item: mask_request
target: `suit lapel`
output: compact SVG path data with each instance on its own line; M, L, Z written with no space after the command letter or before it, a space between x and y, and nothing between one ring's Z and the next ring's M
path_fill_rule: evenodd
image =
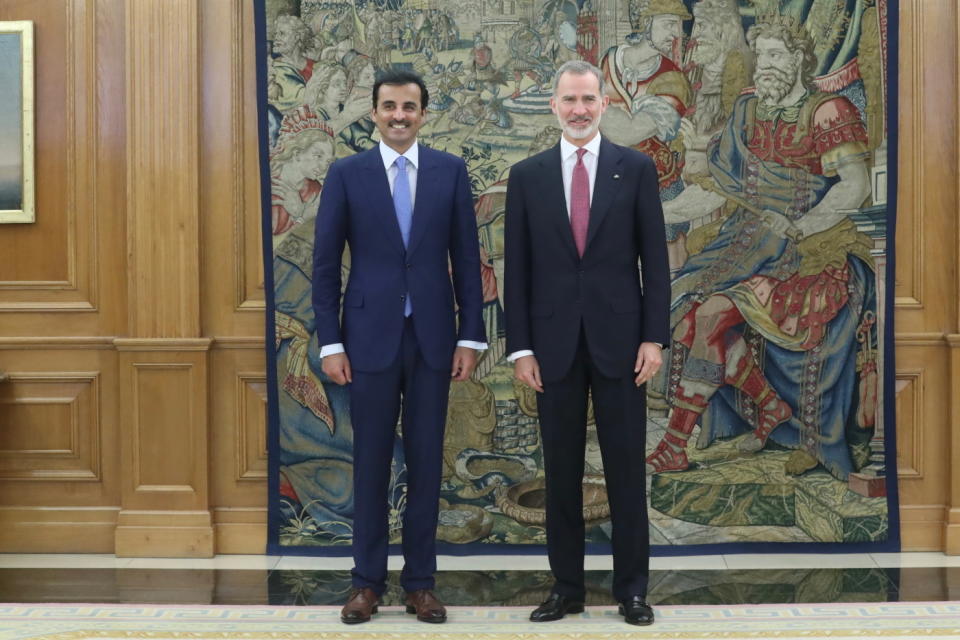
M429 225L428 221L429 217L426 210L430 206L431 200L428 196L430 190L429 186L434 178L433 174L437 165L433 151L420 143L418 152L420 165L417 169L416 192L407 252L408 256L413 253L422 239Z
M369 188L373 204L372 209L379 222L376 226L380 227L385 233L391 245L403 251L403 243L387 175L379 149L378 145L366 152L364 167L368 177L363 188Z
M563 181L561 150L559 143L544 155L541 161L543 180L542 187L539 192L542 196L547 216L551 219L561 237L561 241L568 249L576 260L580 260L578 254L574 240L567 207Z
M622 153L620 149L602 137L601 142L592 198L585 254L597 232L604 218L610 210L611 205L623 181L621 175L619 166L622 160Z

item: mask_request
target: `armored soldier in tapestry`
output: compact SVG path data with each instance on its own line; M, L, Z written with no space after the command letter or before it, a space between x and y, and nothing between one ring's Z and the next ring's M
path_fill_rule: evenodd
M377 74L387 68L409 68L425 76L431 99L420 142L462 156L469 169L480 236L484 313L489 343L471 380L452 383L444 448L439 537L446 544L536 544L544 542L543 464L533 392L513 380L503 339L503 235L507 173L513 162L558 144L561 130L549 106L555 69L568 59L587 59L602 68L610 103L600 125L603 136L649 154L656 162L667 228L673 286L672 337L661 374L648 385L647 449L635 454L650 476L651 538L656 546L728 544L727 550L783 542L895 544L888 514L896 507L889 395L882 382L892 366L887 297L887 188L890 43L887 0L341 0L265 0L265 118L273 255L268 257L268 287L273 287L276 383L270 397L280 411L272 446L271 546L323 547L350 544L352 527L352 430L345 390L323 377L310 300L314 222L326 170L333 160L377 145L369 95ZM609 511L591 411L583 487L588 543L609 542ZM397 443L390 492L390 527L398 535L405 502L406 483L402 447Z

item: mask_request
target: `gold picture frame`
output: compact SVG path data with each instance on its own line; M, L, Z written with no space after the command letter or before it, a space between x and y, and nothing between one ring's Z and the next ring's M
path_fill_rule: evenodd
M0 223L31 223L35 221L34 141L34 64L33 23L29 21L0 21Z

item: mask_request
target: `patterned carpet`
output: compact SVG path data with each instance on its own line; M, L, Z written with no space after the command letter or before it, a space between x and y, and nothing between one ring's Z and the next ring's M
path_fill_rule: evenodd
M329 640L570 640L663 638L677 639L802 638L807 639L836 638L960 638L960 603L914 603L717 606L656 606L657 623L647 628L627 626L612 607L589 607L586 612L554 623L529 624L529 607L472 608L450 607L448 624L432 626L417 622L399 607L384 607L372 622L349 628L338 621L338 607L166 606L140 605L0 605L0 638L60 640L148 638L152 640L209 639L267 640L315 638Z

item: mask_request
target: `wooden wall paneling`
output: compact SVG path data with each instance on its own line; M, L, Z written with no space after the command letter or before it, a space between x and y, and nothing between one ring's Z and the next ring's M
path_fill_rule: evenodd
M951 296L936 295L947 274L955 278L953 258L956 254L955 217L957 202L956 182L957 174L956 150L957 48L955 44L948 55L944 50L944 43L956 43L957 4L951 0L910 0L901 4L899 96L899 174L896 245L897 261L895 298L897 332L945 331L954 312Z
M909 0L900 4L899 135L899 174L896 243L895 319L898 399L897 441L900 466L901 537L903 550L942 550L951 502L949 483L952 471L950 403L944 400L952 396L948 335L956 323L956 296L941 295L945 284L957 292L957 247L956 214L958 204L957 181L957 4L951 0Z
M896 401L897 439L902 549L915 551L942 550L943 536L944 505L948 504L949 492L944 480L950 474L949 433L945 423L943 396L949 393L948 364L941 334L902 334L898 337Z
M104 278L119 272L124 254L123 193L111 187L123 170L123 156L104 156L102 144L108 139L115 138L122 123L123 95L110 90L123 76L123 60L114 55L123 42L122 26L116 21L116 1L102 0L99 4L86 0L36 3L25 0L8 0L0 4L0 20L26 19L35 22L36 159L37 219L34 224L5 224L0 239L0 311L3 335L102 335L116 330L117 298L123 289L103 283Z
M951 471L949 478L949 490L950 498L948 511L945 517L946 523L944 534L943 548L946 553L952 555L960 555L960 464L957 460L957 452L960 448L960 332L948 335L949 351L949 411L948 416L950 431ZM960 237L957 244L960 246Z
M953 226L952 232L954 252L951 262L953 281L953 301L951 330L947 337L950 353L950 399L948 416L951 434L951 451L960 451L960 218L960 161L960 83L957 79L956 71L960 64L960 50L955 36L953 49L955 62L954 75L953 141L954 151L954 202L955 206L951 209ZM944 536L944 550L950 555L960 555L960 464L954 455L950 478L950 500ZM954 20L955 35L960 33L960 10L956 10ZM960 592L960 584L954 579L953 592Z
M924 163L918 158L925 142L923 131L923 94L920 78L915 72L923 58L922 37L920 31L923 22L916 13L915 0L907 0L900 12L899 73L898 177L898 193L897 224L895 241L896 261L895 288L896 326L899 331L906 309L922 311L923 293L922 266L924 230L919 223L923 211L922 188Z
M194 0L126 0L128 125L127 136L128 271L130 335L145 338L190 338L200 336L200 261L198 165L199 159L199 136L198 7Z
M155 339L117 339L115 343L119 353L119 364L123 379L120 389L122 492L115 551L118 556L144 556L210 557L214 553L212 525L208 496L208 362L209 339L199 338L162 341Z
M264 336L264 302L261 230L255 48L252 2L201 2L202 27L201 50L201 105L204 125L200 133L201 145L200 186L202 235L204 240L203 263L203 326L209 336Z
M36 310L46 307L91 308L89 296L76 295L81 286L89 287L89 281L78 282L79 270L88 267L81 258L90 247L76 238L76 198L70 187L76 184L75 176L78 129L83 129L87 101L75 99L88 88L81 70L81 85L77 86L77 70L85 67L82 52L89 49L89 23L84 20L77 24L69 3L48 3L43 7L30 7L27 2L5 3L0 10L0 20L17 19L26 15L35 22L36 177L39 188L36 197L37 216L36 224L4 224L4 232L0 237L0 250L6 257L0 267L0 284L4 289L4 307ZM57 148L61 153L43 153Z
M217 553L264 553L266 545L266 490L267 466L266 433L266 383L262 340L254 339L218 340L212 352L211 413L211 501L214 511L214 525Z
M211 365L211 495L217 553L264 553L266 542L266 507L264 303L255 58L252 2L201 2L201 106L204 125L200 133L201 146L200 187L203 260L202 323L206 334L214 337Z
M99 411L101 388L99 371L73 371L69 372L7 372L5 391L8 395L0 395L0 404L6 426L0 451L0 479L101 480L100 427Z
M0 387L0 480L0 550L8 552L112 552L120 492L119 481L116 384L118 380L116 357L111 340L1 338L0 355L7 378Z
M201 284L199 202L200 103L199 98L200 10L196 0L129 0L125 1L127 126L128 313L130 338L116 339L123 382L120 391L122 429L121 456L123 478L122 505L115 536L117 556L211 556L214 552L208 483L208 355L211 339L201 337Z

